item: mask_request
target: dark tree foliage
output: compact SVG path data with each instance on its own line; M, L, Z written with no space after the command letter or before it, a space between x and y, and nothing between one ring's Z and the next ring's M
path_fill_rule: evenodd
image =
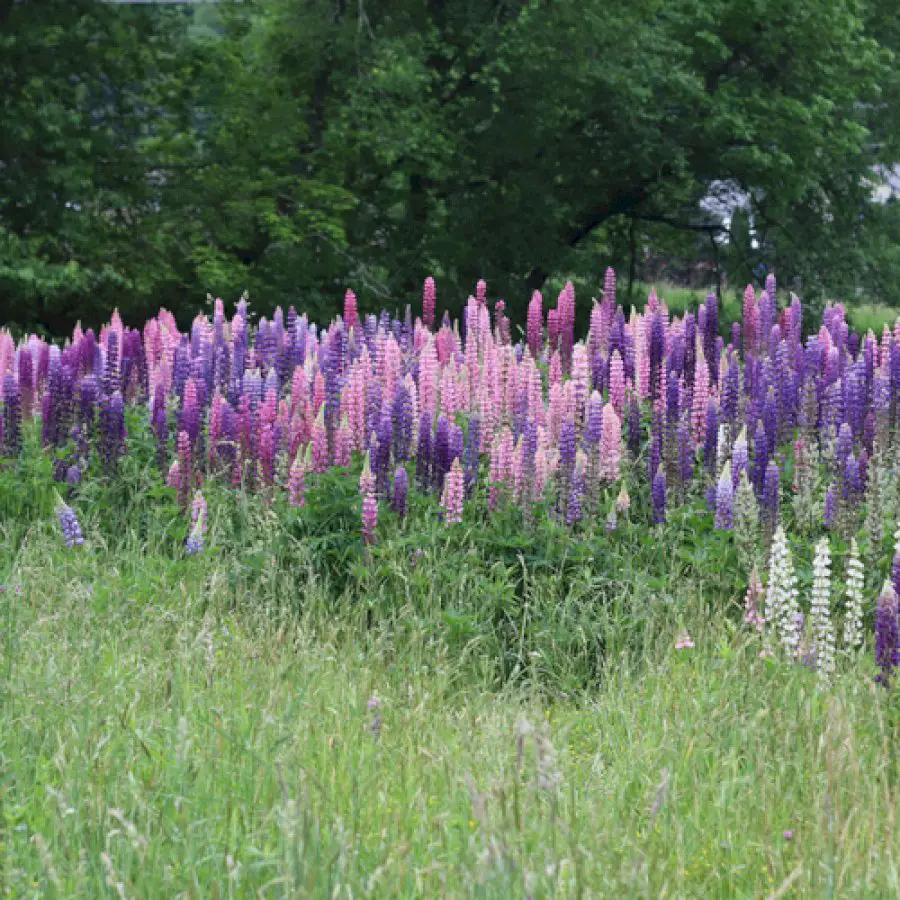
M109 4L90 0L0 1L0 321L57 330L103 319L115 305L134 321L161 304L188 318L209 293L233 300L246 289L257 309L294 302L321 319L336 310L347 285L355 287L364 308L418 303L423 278L437 276L439 309L458 309L481 276L519 319L532 290L561 275L597 276L610 261L636 273L635 259L645 250L711 253L729 278L745 281L774 265L781 283L814 295L898 300L897 209L872 203L872 167L900 161L900 69L893 54L900 40L894 0L365 0L253 0L202 7ZM707 202L714 195L745 200L746 211L726 219Z

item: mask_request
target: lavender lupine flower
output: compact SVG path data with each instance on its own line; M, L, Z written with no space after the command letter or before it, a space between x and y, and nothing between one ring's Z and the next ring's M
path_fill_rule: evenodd
M393 488L391 500L391 509L398 514L401 518L405 516L407 511L408 493L409 480L407 470L401 466L395 471L393 482Z
M81 526L73 509L64 502L60 496L57 499L56 511L60 527L62 531L66 547L70 549L84 544Z
M900 665L900 609L898 609L898 598L890 583L886 581L876 607L875 624L875 663L881 670L874 680L886 688L890 687L894 670Z
M716 494L715 528L723 530L732 530L734 520L734 491L732 479L730 462L726 462L719 479Z
M394 458L399 461L407 461L411 455L413 428L413 408L410 393L406 385L401 382L396 388L392 408L393 430L393 446Z
M653 479L651 492L653 513L652 516L654 524L666 523L666 514L667 492L666 477L662 466L659 466Z

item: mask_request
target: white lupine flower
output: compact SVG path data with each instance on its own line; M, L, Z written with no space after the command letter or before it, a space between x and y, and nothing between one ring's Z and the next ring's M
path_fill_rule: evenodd
M823 537L816 545L813 567L813 582L811 602L812 627L815 641L816 667L820 678L826 682L830 681L835 669L835 637L831 617L830 603L831 585L831 557L828 537Z
M846 605L844 618L843 645L845 650L850 651L861 647L863 642L862 608L864 585L864 571L856 539L852 538L850 550L846 565Z
M796 656L800 638L797 625L799 610L797 584L792 559L783 526L779 525L775 533L771 549L769 579L766 596L765 620L776 628L778 638L788 658L792 659Z

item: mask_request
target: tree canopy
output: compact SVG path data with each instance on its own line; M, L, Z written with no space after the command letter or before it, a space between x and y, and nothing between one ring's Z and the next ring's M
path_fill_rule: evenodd
M161 304L188 315L208 293L233 298L246 289L257 307L292 302L325 317L352 285L366 308L414 303L426 275L437 276L440 307L459 308L479 277L520 316L532 290L561 275L597 276L608 263L629 266L647 245L727 255L731 271L745 282L768 266L808 296L865 294L898 303L897 205L872 202L873 170L900 161L900 30L890 0L371 0L250 0L207 7L125 6L86 0L0 1L0 317L53 330L101 318L115 305L134 318ZM745 206L741 216L721 215L708 200L717 196Z

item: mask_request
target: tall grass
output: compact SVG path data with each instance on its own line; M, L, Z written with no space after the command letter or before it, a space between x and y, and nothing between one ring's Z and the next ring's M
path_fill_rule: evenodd
M497 692L492 668L472 645L466 659L416 611L366 629L364 613L334 616L321 583L298 553L303 598L286 597L281 560L264 561L252 586L238 590L228 553L187 562L133 547L109 552L93 529L83 552L65 553L52 529L35 524L3 563L0 737L0 876L10 897L476 896L889 897L900 892L898 807L900 711L858 666L847 665L831 691L822 691L810 671L762 661L754 637L687 598L674 615L649 611L640 653L616 638L617 615L604 618L604 634L619 650L607 663L599 689L564 699L538 691L540 657L531 657L536 672ZM673 650L677 624L689 626L697 648Z

